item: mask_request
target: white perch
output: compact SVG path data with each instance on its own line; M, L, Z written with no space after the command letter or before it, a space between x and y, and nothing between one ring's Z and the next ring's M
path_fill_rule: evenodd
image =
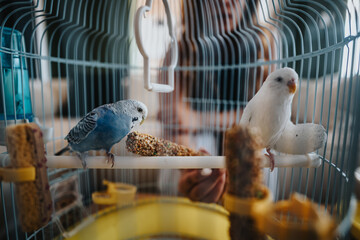
M149 157L127 156L115 156L115 161L113 169L187 169L218 168L225 168L225 156L191 156L181 157L167 156ZM321 160L318 154L312 153L302 155L274 155L275 167L298 167L315 168L321 166ZM82 168L81 162L77 156L47 156L47 166L50 168ZM87 167L91 169L111 169L111 164L107 163L105 156L88 156L86 159ZM5 166L9 165L8 154L1 154L0 159L1 166ZM271 166L268 158L263 156L262 167L267 168Z

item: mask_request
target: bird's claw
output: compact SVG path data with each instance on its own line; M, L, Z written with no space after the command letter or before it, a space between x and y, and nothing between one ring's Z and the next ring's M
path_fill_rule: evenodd
M88 169L87 168L87 165L85 160L82 160L82 165L84 170Z
M271 153L269 149L265 150L267 151L267 154L264 155L267 156L269 158L270 162L270 171L273 172L275 165L274 157L272 153Z
M86 153L77 153L77 155L81 161L83 169L86 170L87 168L86 157Z
M107 155L108 157L106 162L108 163L111 162L111 168L113 168L114 164L114 154L110 152L107 152Z

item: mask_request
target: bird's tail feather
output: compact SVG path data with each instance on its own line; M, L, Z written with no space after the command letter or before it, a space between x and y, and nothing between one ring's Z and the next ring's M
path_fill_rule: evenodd
M70 147L68 146L67 146L54 154L56 155L54 156L58 156L61 155L66 152L69 151L70 151Z

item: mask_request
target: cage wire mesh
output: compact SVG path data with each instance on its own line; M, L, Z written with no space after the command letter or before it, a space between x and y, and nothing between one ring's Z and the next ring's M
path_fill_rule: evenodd
M224 131L239 121L244 107L257 91L270 72L280 67L292 67L299 73L299 87L292 104L292 122L297 123L320 123L325 127L328 135L326 145L317 152L321 157L322 165L317 168L280 168L271 173L264 169L264 181L273 192L276 201L285 199L293 192L300 192L328 210L340 223L346 216L350 204L354 169L358 165L359 149L360 60L360 3L356 0L321 0L317 1L297 0L243 0L169 1L178 47L178 61L175 70L175 84L173 93L156 93L143 90L143 60L135 41L133 20L137 8L144 5L145 1L107 1L85 0L79 1L57 0L11 1L0 0L0 5L1 69L0 114L2 130L9 125L26 121L36 121L44 129L50 132L46 141L46 150L48 157L66 145L64 138L70 129L90 110L100 105L124 99L135 99L143 101L149 108L149 117L138 130L197 149L204 148L212 155L223 155ZM104 190L103 179L137 185L139 194L148 195L152 194L175 196L179 194L177 189L179 170L142 169L140 165L137 169L98 170L47 169L54 203L54 213L58 212L58 222L54 221L32 233L21 232L15 204L14 184L1 182L0 215L0 239L44 239L63 238L60 231L66 231L83 220L86 216L99 212L100 208L92 203L91 194L95 191ZM167 26L169 24L162 1L153 1L151 11L145 14L141 30L145 46L151 59L151 81L161 83L168 83L167 69L171 53L169 46L171 42ZM128 155L123 140L113 148L115 155ZM6 147L1 145L1 152L6 152Z

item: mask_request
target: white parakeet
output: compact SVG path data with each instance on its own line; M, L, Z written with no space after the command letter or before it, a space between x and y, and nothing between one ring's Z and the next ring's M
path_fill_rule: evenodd
M243 112L240 122L240 124L258 128L263 144L266 149L270 161L271 171L274 167L274 160L270 149L289 154L304 154L312 152L322 147L326 140L326 132L322 125L309 123L295 125L290 121L291 113L291 104L297 87L298 79L298 75L292 68L281 68L271 73L267 78L260 89L252 99L248 103Z

